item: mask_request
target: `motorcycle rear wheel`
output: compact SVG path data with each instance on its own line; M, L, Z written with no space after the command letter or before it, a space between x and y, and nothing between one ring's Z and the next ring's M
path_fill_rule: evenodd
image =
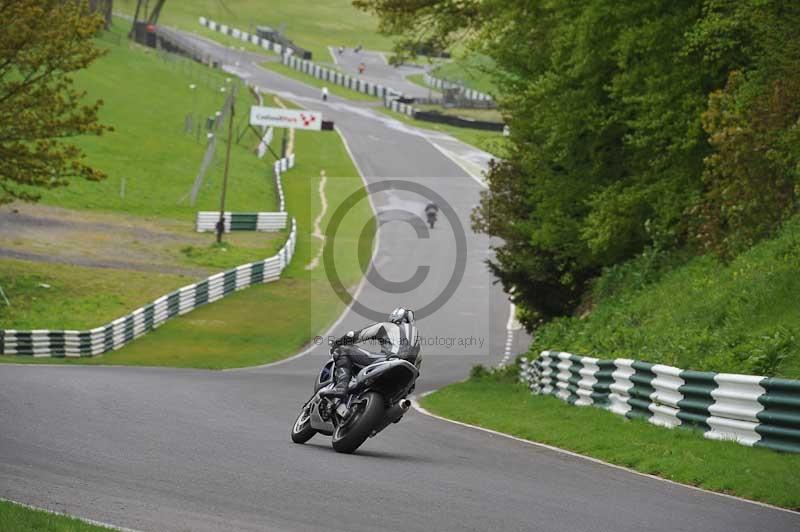
M353 415L357 416L344 426L340 426L335 429L332 438L332 446L337 452L349 454L354 452L369 436L382 419L385 411L383 397L376 392L369 392L362 397L364 402Z
M308 412L306 407L304 407L298 416L292 428L291 435L292 440L294 443L303 444L316 434L316 430L311 427L310 420L310 413Z

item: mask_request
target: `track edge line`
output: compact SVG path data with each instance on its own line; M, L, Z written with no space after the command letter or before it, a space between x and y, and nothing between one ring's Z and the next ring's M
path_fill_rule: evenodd
M630 473L640 476L706 493L711 495L723 497L769 509L776 510L800 516L800 512L790 509L733 495L718 492L668 479L604 461L603 460L539 442L515 436L491 429L447 418L433 413L423 408L415 397L411 399L413 408L418 412L431 418L513 440L522 443L546 449ZM432 390L419 395L422 398L439 390Z

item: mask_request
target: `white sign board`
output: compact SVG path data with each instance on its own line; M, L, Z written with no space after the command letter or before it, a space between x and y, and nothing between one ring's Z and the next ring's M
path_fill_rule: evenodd
M269 126L273 127L317 130L321 130L322 124L322 113L309 111L257 106L252 106L250 114L250 124L258 126Z

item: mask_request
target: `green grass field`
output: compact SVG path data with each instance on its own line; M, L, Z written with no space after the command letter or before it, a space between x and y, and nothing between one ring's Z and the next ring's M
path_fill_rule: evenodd
M310 235L312 224L321 206L318 194L319 173L323 168L328 176L326 195L329 205L327 221L335 208L344 198L362 187L362 182L336 133L297 132L297 166L284 175L287 209L298 221L298 239L296 255L280 281L251 288L177 318L120 350L89 361L87 363L172 366L217 369L267 363L292 355L327 328L343 310L344 305L331 290L321 264L313 272L304 269L322 244ZM361 202L344 220L336 239L337 265L344 284L353 289L362 278L357 257L371 254L372 238L359 243L358 236L363 226L370 223L372 213L368 203ZM320 135L328 135L323 143Z
M0 531L9 532L108 532L108 528L94 525L69 516L31 509L24 506L6 501L0 499Z
M641 420L631 420L597 408L576 407L550 396L532 396L524 386L515 383L515 376L499 374L472 378L465 382L453 384L422 399L422 405L435 414L591 456L612 463L679 482L793 509L800 509L800 455L784 454L761 448L750 448L735 443L706 440L699 432L682 429L669 430L651 425Z
M100 114L101 122L115 127L114 131L100 137L86 137L77 139L91 163L108 174L108 178L98 183L76 180L67 187L48 191L43 196L42 203L78 209L88 209L181 219L193 219L196 210L218 210L227 125L218 131L217 156L200 192L196 206L191 206L186 197L192 186L206 148L206 132L203 125L200 134L184 132L186 115L194 115L194 125L202 124L222 107L226 93L236 81L225 74L176 56L168 56L136 45L125 39L123 23L116 19L112 35L122 36L117 42L108 37L100 40L100 45L110 50L107 55L76 76L77 85L87 90L90 98L102 98L105 103ZM268 158L259 161L250 151L258 142L249 131L232 150L227 206L231 211L275 211L276 203ZM237 99L236 131L240 133L245 126L252 97L242 86Z
M99 357L78 359L33 359L26 357L0 356L0 362L88 364L111 364L188 367L215 369L253 365L274 361L295 353L315 335L324 331L345 307L331 289L321 265L311 271L304 269L321 245L319 240L311 237L312 224L321 207L318 189L321 169L327 172L326 196L329 206L324 225L343 199L362 187L362 181L337 134L298 131L296 139L297 165L284 175L287 209L298 221L298 239L296 255L280 281L249 288L175 319L123 348ZM190 281L166 276L156 285L148 286L153 274L142 274L138 282L119 284L120 272L114 271L96 295L82 295L83 290L64 287L58 292L48 292L48 300L64 308L46 320L47 304L36 304L37 311L25 320L19 319L20 328L43 328L42 322L54 328L98 326ZM344 285L352 290L361 279L358 256L367 257L371 254L374 229L369 203L361 202L344 219L336 238L336 265ZM95 275L106 274L105 270L74 268L64 273L64 281L73 280L86 290ZM359 241L358 235L366 224L370 227L368 239ZM40 278L34 276L25 283L35 290ZM42 269L42 277L50 273L47 265L34 265Z
M492 93L494 90L494 84L487 70L491 68L493 63L489 57L477 54L472 54L464 57L458 57L450 62L445 62L435 68L432 74L438 78L456 82L485 93Z
M202 16L252 33L257 25L267 25L277 28L283 26L285 35L298 45L312 51L314 60L327 61L330 57L327 46L340 46L353 47L359 44L370 50L391 50L391 40L377 33L377 20L372 16L354 8L349 0L316 0L312 2L300 2L289 0L278 0L266 3L255 0L183 0L167 2L161 14L160 23L186 30L195 31L199 28L198 18ZM116 10L132 15L136 5L136 0L117 0L114 6Z
M335 84L326 82L277 62L264 62L261 66L285 76L315 87L321 88L327 86L330 94L338 96L346 99L360 101L370 101L375 102L380 100L379 98L355 91L346 88Z
M191 278L179 276L100 268L90 268L75 266L3 259L0 263L0 284L11 302L10 308L0 301L0 321L3 327L22 330L35 329L89 329L111 321L177 288L195 282Z
M176 199L189 190L205 146L192 136L182 134L184 109L194 107L204 115L222 104L223 96L217 88L228 85L223 74L186 61L165 58L112 35L101 40L112 52L79 76L79 83L93 95L107 101L102 118L115 126L116 132L99 138L79 139L91 161L110 174L102 183L76 182L66 189L48 192L42 202L75 209L105 211L96 216L138 216L150 223L173 227L194 219L196 209L218 209L219 173L212 173L210 185L202 190L197 207L179 204ZM311 236L313 221L322 206L318 191L321 169L327 172L328 217L343 198L362 187L362 181L336 132L300 132L296 136L297 165L283 176L288 212L298 220L298 245L294 260L279 282L250 288L172 321L121 350L94 359L60 360L65 363L164 365L218 368L264 363L293 354L339 315L344 306L330 289L321 265L311 272L304 269L322 244ZM13 301L10 308L0 302L0 322L4 328L31 329L82 329L100 326L178 287L197 281L193 277L137 272L125 269L66 266L4 259L0 263L0 283ZM216 271L272 255L285 239L285 234L226 234L224 247L211 244L213 236L207 234L207 244L199 244L193 231L186 245L163 252L176 254L175 262ZM234 150L227 208L240 211L275 210L270 154L261 162L250 151L258 140L252 134ZM365 241L357 241L362 227L371 224L372 212L367 203L360 203L344 221L337 239L337 264L345 286L354 287L362 277L357 257L371 254L373 226ZM36 360L5 356L0 362L55 362L59 359ZM190 103L188 83L198 84L195 103ZM117 192L122 176L127 176L124 200ZM241 92L240 118L250 97ZM277 147L281 141L278 133L272 144Z

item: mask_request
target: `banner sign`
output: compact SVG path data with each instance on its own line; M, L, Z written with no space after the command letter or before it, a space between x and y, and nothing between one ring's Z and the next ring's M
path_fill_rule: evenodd
M315 130L321 130L322 124L322 113L309 111L257 106L252 106L250 114L250 124L257 126L269 126L273 127Z

